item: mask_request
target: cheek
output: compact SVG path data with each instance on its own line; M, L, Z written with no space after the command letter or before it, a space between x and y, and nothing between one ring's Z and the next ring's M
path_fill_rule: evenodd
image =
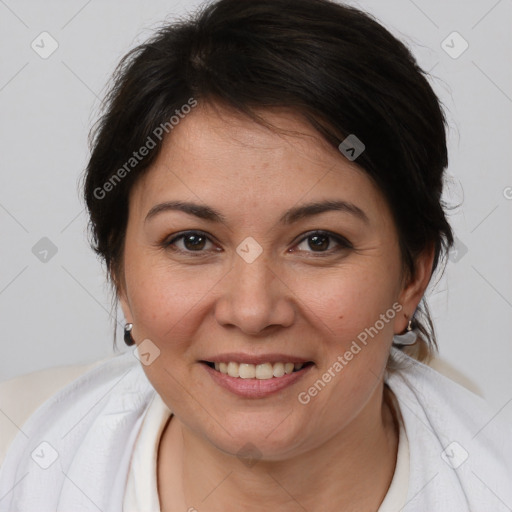
M219 268L210 272L199 272L197 267L179 268L161 256L132 259L127 277L127 285L134 322L135 337L138 342L147 339L151 340L158 348L158 357L148 365L144 365L143 369L154 388L174 411L189 411L185 414L192 417L201 417L202 412L196 400L190 400L190 392L184 390L192 390L195 397L207 392L204 380L196 379L196 374L190 370L196 363L193 353L195 348L195 341L200 337L198 333L207 313L205 309L209 295L222 277L222 272Z
M323 344L320 363L316 379L303 388L298 402L316 418L313 427L321 425L327 435L332 434L358 414L372 396L387 363L393 328L393 320L402 307L395 302L396 284L393 273L383 277L381 270L368 266L353 266L340 269L335 274L318 279L304 279L297 283L297 294L305 306L304 310L308 316L310 324L314 322L320 332ZM315 283L314 287L305 285L304 281Z
M385 275L380 271L369 266L352 265L327 274L318 273L314 276L303 276L294 284L294 292L304 306L303 312L324 334L326 345L331 349L343 350L361 334L360 338L364 338L364 333L371 331L372 335L386 339L393 330L393 319L397 314L397 305L393 308L396 298L396 282L392 272ZM372 329L377 328L378 334Z
M140 257L132 260L127 277L127 285L134 322L134 330L140 335L154 340L158 344L165 344L167 349L171 348L172 342L176 340L178 345L183 345L191 331L197 328L202 304L222 277L222 269L212 267L206 272L199 272L197 267L192 266L179 268L160 254L158 257Z
M372 396L386 367L392 336L394 319L402 308L396 301L396 284L391 273L387 279L376 269L353 266L338 270L336 274L318 279L305 279L298 282L296 292L304 306L303 310L310 324L314 324L320 335L321 345L318 373L303 389L298 401L316 418L312 424L313 428L321 424L327 435L334 433L358 414Z

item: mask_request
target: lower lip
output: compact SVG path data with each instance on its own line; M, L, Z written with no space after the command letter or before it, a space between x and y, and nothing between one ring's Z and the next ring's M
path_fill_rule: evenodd
M314 366L311 364L298 371L287 374L281 377L274 377L270 379L266 379L262 380L254 378L248 379L236 378L220 372L203 363L200 363L210 375L215 382L222 387L230 391L236 395L246 398L263 398L276 393L292 385L303 377Z

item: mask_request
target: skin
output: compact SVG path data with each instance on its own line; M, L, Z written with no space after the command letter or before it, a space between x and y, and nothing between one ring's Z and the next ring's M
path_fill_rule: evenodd
M200 104L173 129L155 163L131 190L124 256L124 274L118 278L121 305L127 321L134 324L132 334L137 343L149 338L160 350L160 356L143 369L153 386L174 414L162 434L158 454L158 485L162 511L195 509L212 511L267 510L269 503L276 511L377 511L391 483L396 461L398 433L384 393L383 377L394 333L403 333L430 280L433 252L428 250L418 258L415 278L404 279L396 229L385 199L367 175L333 148L297 115L283 109L262 113L272 125L299 133L279 134L225 108ZM216 385L200 361L227 352L258 354L277 352L312 360L314 367L297 382L274 395L259 399L239 397ZM309 389L365 329L374 324L396 302L404 308L305 406L298 401L298 394ZM344 211L329 211L301 219L290 225L280 223L281 216L290 208L325 199L349 201L365 212L368 222ZM165 211L144 222L151 207L170 200L188 201L212 207L225 217L223 224L178 211ZM262 247L261 255L249 264L236 253L237 246L249 235ZM209 237L196 247L182 238L169 247L163 243L188 230L200 230ZM319 249L307 236L316 229L347 238L349 248L328 237ZM259 452L255 464L246 464L236 453L248 444Z

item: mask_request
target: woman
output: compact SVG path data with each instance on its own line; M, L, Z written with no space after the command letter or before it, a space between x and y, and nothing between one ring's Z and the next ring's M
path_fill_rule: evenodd
M104 259L112 286L126 318L125 342L135 349L101 364L52 397L30 419L10 447L0 474L0 510L125 510L275 510L462 511L485 512L512 508L510 428L494 417L479 398L424 365L435 349L434 330L422 295L454 239L440 200L447 159L444 117L437 98L408 50L379 24L361 11L324 0L257 0L249 2L219 0L186 21L165 27L122 61L95 136L83 187L96 252Z

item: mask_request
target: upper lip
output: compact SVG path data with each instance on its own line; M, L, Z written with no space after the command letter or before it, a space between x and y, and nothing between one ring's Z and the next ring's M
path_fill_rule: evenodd
M225 362L223 363L235 362L245 364L256 364L284 362L303 363L312 361L309 359L291 355L277 353L263 354L259 355L243 353L224 353L217 355L208 357L203 359L203 361L216 363Z

